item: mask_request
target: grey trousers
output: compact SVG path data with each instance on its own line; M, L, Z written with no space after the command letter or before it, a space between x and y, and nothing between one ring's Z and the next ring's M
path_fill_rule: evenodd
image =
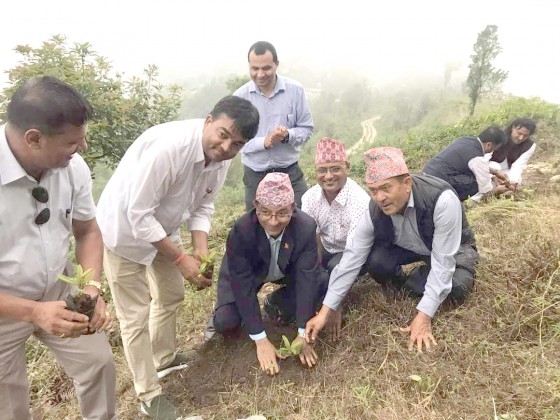
M117 419L116 408L116 371L110 345L105 334L101 333L65 339L49 334L32 324L3 317L0 318L0 420L20 420L31 419L29 393L26 366L25 342L32 334L50 348L73 381L79 401L83 419L90 420L110 420ZM63 286L58 288L47 300L59 300L68 293Z

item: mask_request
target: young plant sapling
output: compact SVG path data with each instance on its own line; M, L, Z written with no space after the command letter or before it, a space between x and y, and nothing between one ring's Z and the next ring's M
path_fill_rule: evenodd
M90 320L92 319L97 301L99 295L91 296L83 293L83 289L85 286L92 285L98 288L99 284L93 280L93 275L94 273L92 269L87 269L84 273L82 266L78 264L75 271L75 276L59 275L59 279L69 284L77 286L77 290L73 290L65 300L68 309L88 316Z
M217 254L216 251L211 251L208 255L200 254L199 257L201 263L199 267L199 274L207 278L212 279L215 265L215 259Z
M290 343L289 339L283 334L282 339L284 345L278 349L280 354L283 356L294 356L299 355L303 348L303 341L295 339Z

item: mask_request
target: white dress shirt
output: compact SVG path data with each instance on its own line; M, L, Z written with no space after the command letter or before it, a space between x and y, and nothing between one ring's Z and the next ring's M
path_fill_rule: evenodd
M98 204L98 222L102 232L105 246L115 254L141 264L150 265L158 250L151 244L173 235L173 239L178 239L178 228L186 221L189 232L194 230L208 232L214 208L214 200L218 191L222 187L231 161L212 163L205 167L205 159L202 145L203 119L170 122L152 127L145 132L130 146L104 190Z
M325 197L321 186L317 184L304 193L302 200L302 210L311 216L315 221L317 225L317 232L320 236L322 244L326 251L332 254L343 252L346 246L347 238L352 235L358 221L364 212L368 209L370 198L366 191L350 178L347 179L346 183L335 198L330 205Z
M484 194L493 190L492 178L494 178L490 172L490 167L488 159L484 156L478 156L473 158L468 162L468 166L475 176L477 182L478 188L478 193ZM479 138L476 139L480 142L481 150L484 150L482 143Z
M417 306L417 310L433 317L439 306L451 291L452 285L452 279L456 265L454 257L460 247L462 223L461 203L455 194L450 189L442 192L436 203L433 219L435 227L431 254L419 234L416 218L416 211L414 205L413 194L411 194L404 214L390 216L393 222L395 237L395 245L425 256L431 255L431 269L428 276L423 296ZM323 304L332 309L337 309L348 291L356 279L361 267L365 264L375 240L374 227L369 212L365 212L358 222L353 237L349 240L340 262L331 273L328 289Z
M520 185L522 180L522 175L525 169L528 162L534 153L536 149L536 142L526 152L522 153L516 161L509 167L508 163L507 158L500 162L490 162L490 165L494 168L503 172L508 176L510 182L516 183Z
M66 167L46 170L39 182L25 172L10 149L5 134L5 126L1 126L0 132L0 292L32 300L49 300L49 294L66 264L72 233L72 220L87 221L95 218L95 207L92 196L92 183L89 169L82 157L76 154ZM34 199L30 191L37 186L43 186L48 192L48 202L41 203ZM35 222L35 217L45 208L50 208L50 219L45 223L38 226Z

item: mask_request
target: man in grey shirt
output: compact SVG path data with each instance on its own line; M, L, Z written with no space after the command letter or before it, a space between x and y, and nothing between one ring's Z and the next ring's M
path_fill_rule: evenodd
M313 120L303 87L298 81L275 74L279 64L275 47L268 42L258 41L250 47L248 55L249 69L251 80L235 91L234 95L248 100L259 110L260 120L257 135L244 146L241 152L241 159L244 166L245 203L247 211L251 210L259 182L269 173L279 172L288 174L295 193L295 205L301 208L301 198L308 188L298 162L301 147L309 140L313 132Z
M328 291L318 314L306 323L306 340L314 342L320 330L324 327L331 312L337 309L356 278L364 263L376 281L407 289L422 297L417 307L417 314L409 326L401 330L410 333L409 349L416 344L419 352L425 345L428 350L437 343L432 334L431 321L441 303L449 296L456 301L463 301L473 287L475 266L478 259L473 234L465 218L457 195L448 183L430 175L410 175L401 151L391 147L382 147L369 150L365 155L367 168L366 181L372 200L369 210L358 222L354 237L348 241L342 259L330 276ZM425 261L426 265L418 266L406 279L402 274L402 266L417 261Z

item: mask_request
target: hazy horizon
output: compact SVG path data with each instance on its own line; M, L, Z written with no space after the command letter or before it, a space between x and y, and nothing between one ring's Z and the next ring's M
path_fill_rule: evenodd
M367 78L371 84L396 83L428 78L442 81L446 62L458 62L461 68L453 75L452 83L461 83L466 77L473 45L479 32L489 24L497 25L502 52L495 61L495 66L510 72L503 86L504 92L520 96L539 96L549 101L560 103L560 88L557 79L560 69L560 58L556 44L560 39L560 25L555 21L560 14L560 3L536 0L529 6L519 1L472 1L459 7L457 3L431 0L422 3L402 1L363 8L364 2L352 0L326 5L288 0L280 4L266 5L259 9L246 7L244 2L216 0L205 5L181 1L164 0L154 3L143 0L112 2L101 0L90 6L63 0L48 3L32 0L25 2L12 2L1 7L5 20L0 31L0 88L8 81L5 72L16 65L18 57L13 50L19 43L37 47L56 34L66 35L69 44L89 42L97 53L107 58L115 70L129 77L140 75L147 64L156 64L160 70L160 82L182 84L188 80L247 74L247 49L256 40L269 40L277 49L280 62L279 73L298 68L325 74L335 73Z

